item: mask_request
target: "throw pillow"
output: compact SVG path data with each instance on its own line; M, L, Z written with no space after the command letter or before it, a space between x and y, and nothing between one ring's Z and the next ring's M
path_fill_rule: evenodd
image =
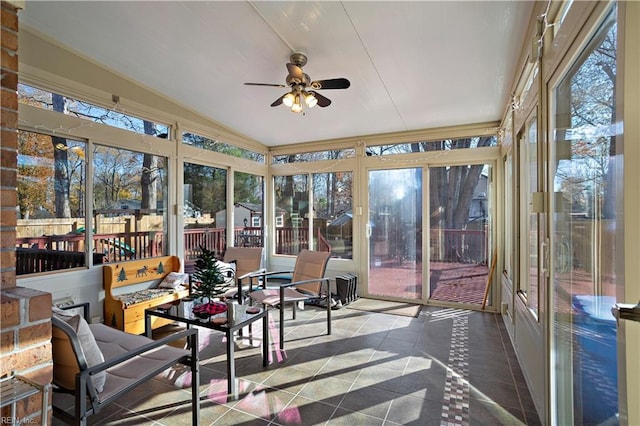
M236 265L236 261L232 261L228 263L222 261L218 261L217 266L219 270L223 276L225 280L225 284L228 286L235 286Z
M158 287L163 288L178 289L188 282L188 274L184 273L172 272L165 277Z
M89 368L104 362L104 357L86 321L82 316L77 314L71 316L66 312L54 307L53 312L56 317L70 325L76 333L78 340L86 361ZM106 372L103 371L92 376L93 383L98 393L103 391L106 379Z

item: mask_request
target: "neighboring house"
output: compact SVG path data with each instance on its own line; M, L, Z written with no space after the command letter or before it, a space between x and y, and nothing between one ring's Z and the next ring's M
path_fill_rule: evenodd
M258 228L263 226L263 207L261 204L249 203L234 203L234 227L251 227ZM215 215L215 219L216 227L226 227L226 209L218 211ZM280 212L284 214L284 211Z

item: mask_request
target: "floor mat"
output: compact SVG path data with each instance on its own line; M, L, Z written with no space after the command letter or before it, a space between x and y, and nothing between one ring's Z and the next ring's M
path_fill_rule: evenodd
M413 317L417 317L420 311L422 305L412 304L404 302L394 302L371 299L360 298L347 306L347 308L357 310L382 313L396 315Z

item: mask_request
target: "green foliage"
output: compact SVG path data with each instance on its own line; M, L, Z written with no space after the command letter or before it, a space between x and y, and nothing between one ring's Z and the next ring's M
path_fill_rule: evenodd
M218 266L218 260L215 256L214 252L209 250L205 247L201 246L201 253L196 260L195 265L195 271L193 275L196 285L192 293L193 296L206 298L210 301L215 297L224 294L226 288L225 279Z

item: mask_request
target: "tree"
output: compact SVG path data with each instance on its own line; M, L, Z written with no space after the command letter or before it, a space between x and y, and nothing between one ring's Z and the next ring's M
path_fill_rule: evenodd
M152 154L144 154L141 173L141 209L149 209L153 210L157 209L157 185L159 177L158 168L158 157ZM155 133L154 123L144 120L144 130L145 134L154 135Z
M55 136L50 138L53 145L54 169L55 216L58 218L67 218L71 217L70 199L70 184L68 154L68 147L66 138ZM57 112L64 112L65 101L63 96L56 94L52 94L53 110Z
M18 173L19 179L17 184L18 198L18 206L21 218L28 219L40 209L49 207L51 205L47 202L47 198L51 193L51 186L54 176L54 172L50 167L42 166L41 158L52 158L53 154L53 148L49 136L39 134L30 132L20 131L18 134L18 152L20 153L18 165Z
M214 252L209 250L205 246L201 246L199 255L195 262L195 271L192 277L196 283L195 287L192 291L192 295L196 297L201 297L207 299L207 302L211 302L212 299L225 293L226 287L225 278L220 269Z
M457 230L466 229L469 219L469 213L472 199L481 174L484 168L484 163L475 165L463 165L443 167L435 167L430 169L430 189L429 187L431 229L442 229ZM426 142L424 147L426 151L435 150L469 148L475 143L477 147L490 146L493 142L493 137L482 137L451 140L445 140L437 142ZM453 262L464 261L464 239L458 234L450 233L444 242L445 246L445 260Z
M96 145L94 149L93 162L94 160L94 198L95 208L100 209L106 209L113 208L122 199L132 198L139 199L138 187L140 166L140 156L141 154L129 151Z

